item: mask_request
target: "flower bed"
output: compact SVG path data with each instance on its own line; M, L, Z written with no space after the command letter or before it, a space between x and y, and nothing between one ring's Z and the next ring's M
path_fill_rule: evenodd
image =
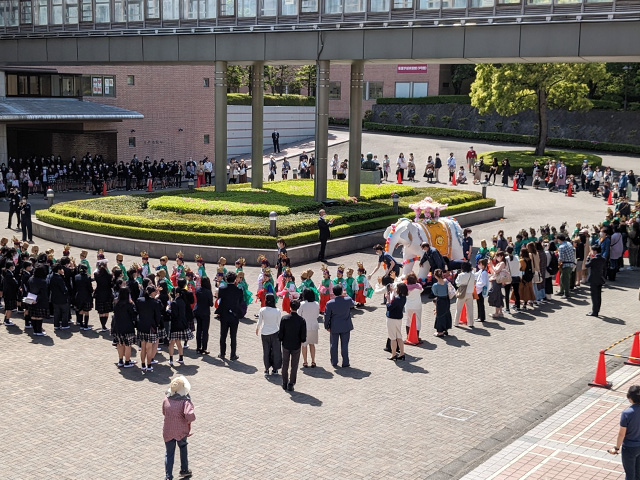
M48 210L40 210L35 213L39 220L62 227L109 235L150 240L213 245L263 248L273 246L273 237L269 236L268 212L284 207L277 219L278 235L284 237L289 245L298 245L317 241L317 212L322 204L313 201L313 182L308 180L289 181L269 183L270 199L276 203L253 204L251 198L266 198L245 185L231 186L229 194L217 194L211 189L205 188L190 192L179 192L168 195L159 194L127 195L59 203ZM332 234L334 238L386 227L399 217L393 213L391 195L397 192L400 196L399 207L400 215L407 215L413 212L408 206L429 196L437 202L448 205L441 215L452 215L495 205L495 199L481 199L480 193L453 189L419 188L389 184L381 186L363 185L363 194L356 202L346 197L335 206L325 208L329 217L334 219ZM346 191L346 182L330 182L328 190L334 196ZM188 210L184 205L205 205L206 208ZM157 204L173 206L176 210L157 208ZM179 203L164 202L166 198L183 200ZM224 210L233 205L233 213ZM217 197L225 200L216 201Z

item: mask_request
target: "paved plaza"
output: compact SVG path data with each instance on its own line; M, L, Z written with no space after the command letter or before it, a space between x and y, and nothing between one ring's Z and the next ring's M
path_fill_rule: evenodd
M6 360L4 417L5 441L0 469L1 477L20 479L164 479L161 401L172 376L183 373L190 379L196 414L189 445L190 467L198 479L452 479L579 478L567 474L566 465L580 465L580 478L623 480L619 457L607 457L604 451L615 439L618 418L634 367L616 370L617 360L607 363L616 391L587 390L586 383L593 378L598 351L637 330L639 273L624 271L603 292L602 319L584 316L590 309L588 288L579 288L569 301L556 299L532 311L451 331L446 339L432 337L433 309L424 297L422 345L407 348L407 362L393 363L382 349L386 338L385 311L376 295L366 307L355 312L351 344L351 368L332 368L329 361L329 335L321 328L316 368L300 370L295 392L282 392L279 377L263 378L261 342L255 333L256 304L251 305L238 333L238 362L217 360L218 322L212 321L209 357L196 356L194 340L182 366L169 367L165 350L157 356L161 361L152 373L143 374L139 368L119 369L110 336L94 331L54 331L51 323L44 323L49 337L32 337L19 316L13 328L0 327L0 340ZM501 228L514 237L519 229L567 221L571 230L578 219L584 225L601 222L606 210L605 202L580 192L576 198L531 189L515 192L499 187L489 187L489 195L505 206L505 220L472 227L476 244ZM400 151L416 154L420 181L426 155L454 151L463 160L469 142L369 134L363 135L363 150L395 158ZM332 274L339 263L353 267L361 260L370 271L377 262L372 250L330 258ZM626 169L633 161L622 157L607 157L606 163ZM258 268L245 268L250 289L255 293ZM63 246L35 238L41 250L53 247L58 258ZM347 155L348 143L331 146L330 154ZM629 340L610 350L628 355ZM113 267L115 254L105 240L106 255ZM0 222L6 222L8 204L1 204ZM60 194L56 199L89 198L78 194ZM496 146L473 144L480 153ZM33 198L34 209L44 207L45 201ZM310 264L319 282L319 264ZM140 259L125 255L126 266ZM602 470L589 477L591 464ZM99 325L95 310L89 324ZM80 248L72 248L71 255L78 258ZM211 276L216 266L209 264L206 268ZM302 266L292 268L298 276ZM473 185L455 188L479 189Z

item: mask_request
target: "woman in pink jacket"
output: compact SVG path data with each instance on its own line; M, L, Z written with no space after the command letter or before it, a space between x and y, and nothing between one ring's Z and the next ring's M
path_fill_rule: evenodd
M165 480L173 480L173 468L176 442L179 448L181 468L180 473L180 478L189 478L192 474L188 467L187 444L187 438L190 434L191 423L195 420L194 407L189 395L191 386L185 376L178 376L172 380L162 405L162 409L164 417L163 436L166 448L165 463Z

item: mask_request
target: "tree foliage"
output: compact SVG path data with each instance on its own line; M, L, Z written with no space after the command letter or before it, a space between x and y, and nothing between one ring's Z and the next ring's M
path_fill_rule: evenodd
M228 93L238 93L241 87L245 86L249 86L250 82L249 71L249 67L245 67L237 65L231 65L227 67L227 77Z
M315 95L316 79L316 65L314 64L312 65L305 65L300 67L296 70L295 77L296 81L299 82L300 86L305 89L309 97Z
M534 64L520 63L522 64L484 65L476 65L477 76L471 88L471 101L481 114L495 111L502 116L509 116L527 110L535 110L539 119L538 143L536 149L536 155L544 155L548 133L547 109L552 108L561 108L574 111L583 111L592 108L592 103L587 97L589 93L589 82L597 83L606 77L605 64L595 63L570 64L566 63L548 63Z
M463 84L465 80L471 80L475 79L476 75L475 66L472 64L455 64L451 66L451 82L454 89L454 95L460 95Z

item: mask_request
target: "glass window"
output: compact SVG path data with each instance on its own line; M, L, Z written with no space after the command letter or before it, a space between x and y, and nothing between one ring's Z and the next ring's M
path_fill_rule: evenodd
M160 18L159 0L147 0L147 12L146 14L148 19L156 19Z
M233 0L220 0L220 16L234 16L235 14L235 1Z
M136 145L136 137L129 137L128 141L129 147L135 147Z
M256 17L257 9L257 5L256 0L238 0L238 17Z
M217 11L216 9L217 7L216 0L200 0L200 7L199 18L202 19L212 18L216 18Z
M95 19L96 23L110 23L110 5L109 0L95 0Z
M409 82L396 82L395 87L395 97L398 98L406 98L410 97L411 89L411 83Z
M0 26L4 25L9 26L15 26L19 25L19 4L18 0L6 0L4 1L0 1Z
M48 25L48 0L35 0L35 25Z
M208 88L210 87L210 78L204 78L203 81L203 87Z
M520 4L521 2L521 0L497 0L497 3L500 4ZM492 5L481 5L484 6L493 6L493 2Z
M32 4L31 0L21 0L20 2L21 24L32 24Z
M210 142L210 136L209 134L205 134L203 138L203 143L205 144L209 144Z
M92 78L92 96L102 96L103 94L103 78L94 76ZM64 80L66 79L63 79L63 86L64 84Z
M179 19L179 0L163 0L163 9L162 14L163 20L174 20Z
M413 8L413 0L393 0L393 9L409 9Z
M63 4L62 0L51 0L51 22L55 25L59 25L63 23Z
M40 89L39 80L38 76L29 76L29 95L40 95Z
M340 100L341 98L341 82L330 82L329 85L329 99L332 100Z
M418 8L421 10L429 10L440 9L440 0L420 0L419 3Z
M428 83L426 82L414 82L413 85L413 89L412 96L415 97L424 97L428 96Z
M78 0L65 0L65 24L78 24Z
M127 75L127 85L135 85L135 76L133 75Z
M345 13L352 13L363 12L365 9L366 2L363 0L345 0L345 4L344 9Z
M143 20L143 4L142 0L129 0L127 3L127 15L126 20L130 22L139 22Z
M448 8L466 8L466 0L442 0L442 7L443 9Z
M93 8L92 1L90 0L81 0L81 4L82 16L81 21L84 22L89 22L93 21Z
M329 14L342 13L342 0L325 0L325 13Z
M494 6L494 0L471 0L470 7L475 8L489 8ZM521 0L497 0L497 4L519 4Z
M183 18L188 19L198 19L198 4L199 0L183 0L184 11Z
M374 12L384 12L389 11L389 0L371 0L371 11Z
M9 96L17 96L18 94L18 76L15 74L9 74L6 78L6 95Z
M260 0L260 16L277 16L277 0Z
M62 77L62 96L64 97L68 97L75 96L74 82L74 78L72 77Z
M281 15L285 15L292 16L298 14L298 0L281 0Z
M363 93L363 100L371 100L383 97L383 82L365 82Z
M91 96L92 94L92 89L91 76L87 75L83 75L81 81L81 87L82 95L85 96Z
M107 76L103 77L103 92L104 96L111 97L115 97L115 77L111 76Z
M318 0L301 0L301 13L313 13L318 12Z

